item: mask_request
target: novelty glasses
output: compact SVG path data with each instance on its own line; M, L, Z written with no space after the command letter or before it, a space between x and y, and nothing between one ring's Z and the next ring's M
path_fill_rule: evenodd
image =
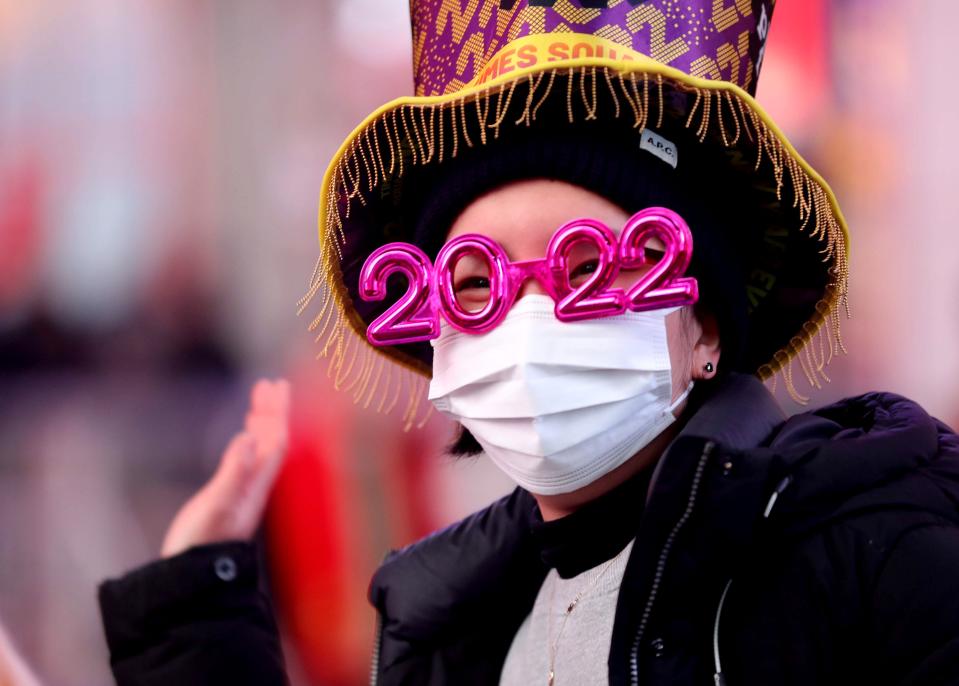
M436 264L416 245L398 242L379 247L366 260L360 273L359 296L366 301L382 301L387 295L387 281L395 272L407 278L406 292L367 328L367 338L374 347L437 339L440 332L440 313L454 329L476 335L490 331L504 319L526 279L534 278L555 302L555 315L560 321L570 322L695 303L699 298L696 278L683 277L692 255L692 238L688 225L676 212L659 206L640 210L627 221L619 237L601 221L585 218L572 220L559 228L550 239L545 258L512 263L499 243L481 234L465 234L447 242L437 255ZM636 280L627 289L612 286L621 271L636 271ZM650 243L663 245L660 258Z

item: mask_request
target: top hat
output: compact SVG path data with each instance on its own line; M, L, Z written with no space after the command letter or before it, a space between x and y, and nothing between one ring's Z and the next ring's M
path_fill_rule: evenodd
M432 349L427 342L374 349L365 339L366 328L392 301L369 303L358 298L359 271L368 254L387 242L404 241L435 246L449 227L438 223L424 232L420 219L433 183L466 161L501 157L534 138L547 141L612 141L625 165L635 164L637 179L655 176L658 184L681 188L686 201L702 205L735 253L746 299L749 333L741 364L765 381L779 373L793 398L804 401L792 379L796 362L813 388L828 380L823 367L843 348L839 324L848 291L848 232L832 190L807 163L753 98L776 0L411 0L415 95L395 99L370 114L341 144L324 176L319 209L320 257L300 311L319 301L312 323L338 387L350 390L357 401L384 411L397 404L402 385L409 393L404 419L414 422L430 370ZM463 206L473 196L463 188Z

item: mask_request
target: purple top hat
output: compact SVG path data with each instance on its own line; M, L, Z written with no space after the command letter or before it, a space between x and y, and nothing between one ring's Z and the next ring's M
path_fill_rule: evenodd
M747 0L609 0L594 0L577 4L568 0L502 0L495 2L472 0L415 0L411 4L415 94L425 96L455 93L478 77L494 72L498 75L546 61L585 57L629 58L623 47L693 76L729 81L754 95L774 2ZM524 36L551 34L554 39L545 53L530 49L503 54L498 62L491 59L503 48ZM593 36L605 39L616 45L605 46L579 40L576 36Z

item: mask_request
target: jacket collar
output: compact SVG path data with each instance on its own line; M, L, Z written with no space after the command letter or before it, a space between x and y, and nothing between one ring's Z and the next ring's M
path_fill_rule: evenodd
M786 420L786 416L770 392L755 376L738 373L731 373L724 378L710 383L715 385L704 390L705 395L700 397L696 407L692 408L693 413L666 450L654 469L649 488L649 496L651 496L664 468L674 469L677 462L686 461L695 457L687 454L685 460L675 454L688 451L676 450L677 444L689 445L713 442L729 450L744 451L758 446L767 441L777 428Z
M770 392L755 376L738 373L732 373L718 382L718 387L711 391L706 399L681 430L679 436L706 438L734 450L744 450L757 446L770 436L773 430L785 421L786 416ZM742 421L746 416L750 421Z

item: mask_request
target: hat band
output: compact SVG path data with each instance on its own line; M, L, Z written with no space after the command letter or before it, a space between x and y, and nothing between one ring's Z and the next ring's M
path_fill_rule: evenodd
M501 77L515 78L517 72L548 63L553 67L576 66L578 60L589 59L591 65L595 65L597 60L608 60L612 62L633 61L648 61L652 59L628 47L596 35L575 33L529 34L511 41L498 50L467 85L472 86L496 82Z

